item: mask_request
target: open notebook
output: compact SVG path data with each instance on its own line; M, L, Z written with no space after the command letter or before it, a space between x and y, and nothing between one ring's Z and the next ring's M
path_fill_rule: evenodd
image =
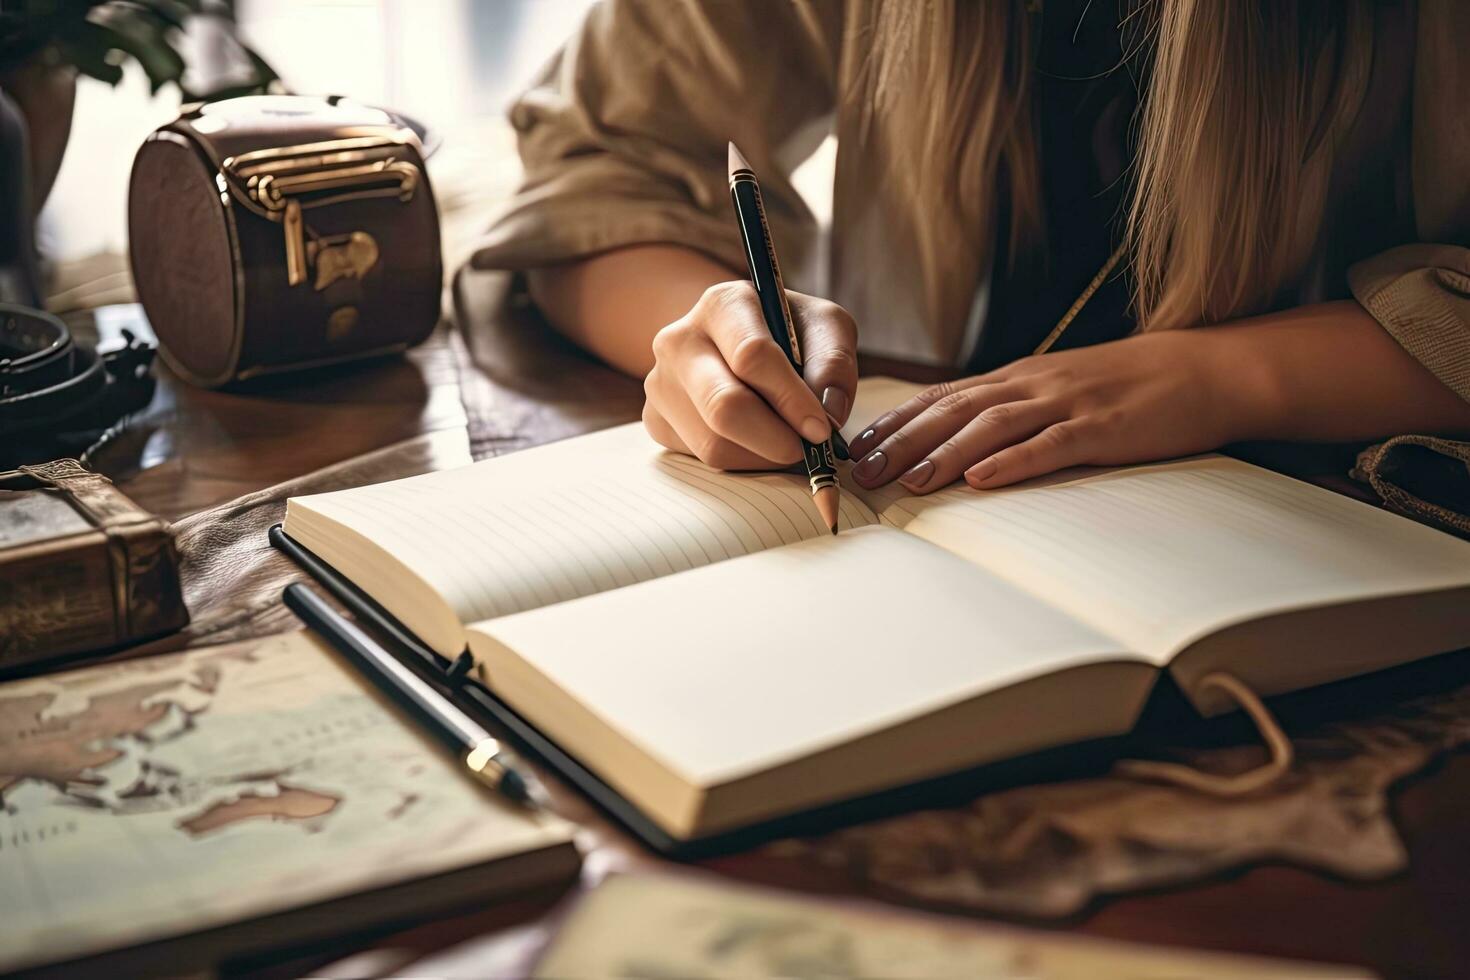
M1199 688L1200 677L1223 668L1263 695L1290 691L1470 645L1470 544L1350 499L1229 458L1207 456L1148 466L1070 471L1005 490L978 492L961 485L919 499L896 487L869 494L845 481L841 534L833 539L815 515L803 478L792 474L726 475L657 448L636 423L471 466L386 484L290 500L284 529L446 656L470 648L491 690L675 837L688 839L1049 747L1128 731L1161 671L1168 669L1202 713L1230 707ZM878 378L863 382L852 417L860 424L913 393L914 386Z

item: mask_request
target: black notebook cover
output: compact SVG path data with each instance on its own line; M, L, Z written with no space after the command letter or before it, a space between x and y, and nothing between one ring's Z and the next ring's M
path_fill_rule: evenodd
M269 542L287 555L352 613L363 627L376 635L404 662L490 728L506 735L516 748L585 794L606 814L659 854L684 861L740 851L780 838L820 834L839 827L918 809L951 807L974 798L979 793L1018 784L1104 772L1132 736L1104 738L1051 749L833 803L703 837L686 839L671 836L623 795L538 730L468 672L473 663L467 650L452 661L434 652L377 603L276 525L269 530Z

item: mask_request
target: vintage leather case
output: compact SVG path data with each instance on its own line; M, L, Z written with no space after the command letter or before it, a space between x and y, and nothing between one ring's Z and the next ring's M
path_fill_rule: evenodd
M182 628L190 620L181 595L178 555L169 523L137 506L104 477L83 468L75 460L65 459L0 474L0 671L152 637Z
M214 387L270 373L401 351L425 339L438 321L442 281L438 217L419 138L402 120L384 111L335 98L252 96L187 108L178 120L154 132L139 149L132 171L129 201L130 256L138 292L168 365L193 384Z

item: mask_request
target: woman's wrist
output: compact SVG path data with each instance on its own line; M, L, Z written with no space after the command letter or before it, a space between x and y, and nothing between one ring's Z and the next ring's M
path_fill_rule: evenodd
M1194 374L1209 397L1218 445L1269 438L1272 431L1280 428L1278 421L1290 412L1287 395L1269 347L1250 331L1231 326L1212 326L1173 331L1187 349Z
M527 277L532 298L552 325L568 338L616 368L635 377L643 377L653 367L652 339L663 327L689 312L709 286L740 276L703 253L679 245L632 245L551 268L532 271Z
M1223 443L1251 440L1334 442L1368 441L1407 432L1455 435L1470 432L1470 407L1400 346L1371 316L1353 301L1340 301L1294 308L1226 324L1178 331L1189 338L1189 359L1218 407Z

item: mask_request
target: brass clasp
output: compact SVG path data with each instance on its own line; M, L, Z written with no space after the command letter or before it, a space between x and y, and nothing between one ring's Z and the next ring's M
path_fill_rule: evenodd
M412 199L423 176L414 162L402 158L403 140L389 137L358 137L250 151L221 161L221 174L251 209L283 226L288 282L294 286L309 279L309 266L317 261L318 255L334 257L332 266L317 277L318 291L339 277L360 278L379 256L375 241L369 250L362 240L373 242L364 232L353 233L351 250L333 249L349 240L327 244L320 248L308 246L303 211L343 201L390 197L406 203Z

